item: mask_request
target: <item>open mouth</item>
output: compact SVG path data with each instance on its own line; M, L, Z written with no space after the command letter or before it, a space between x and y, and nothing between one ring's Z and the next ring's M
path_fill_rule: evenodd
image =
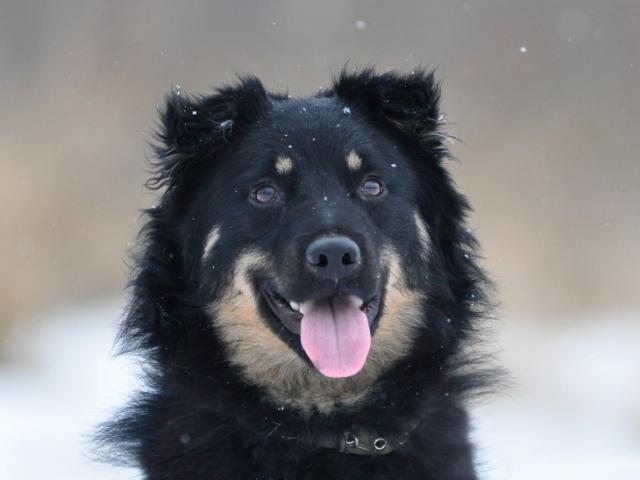
M337 295L327 298L312 300L301 303L293 302L270 290L262 288L261 293L274 314L289 331L300 336L302 348L318 371L327 377L338 378L354 375L364 367L371 343L371 326L378 314L381 296L377 295L366 301L354 295Z

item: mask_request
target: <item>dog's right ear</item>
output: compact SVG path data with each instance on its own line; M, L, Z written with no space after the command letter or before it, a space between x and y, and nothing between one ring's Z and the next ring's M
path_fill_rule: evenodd
M160 112L160 124L155 135L158 142L153 147L158 160L154 164L155 174L146 184L151 188L159 188L171 183L191 164L205 158L209 158L228 144L270 107L271 102L269 96L259 79L253 76L240 77L238 83L217 89L212 95L196 97L186 95L178 89L167 96L165 108Z

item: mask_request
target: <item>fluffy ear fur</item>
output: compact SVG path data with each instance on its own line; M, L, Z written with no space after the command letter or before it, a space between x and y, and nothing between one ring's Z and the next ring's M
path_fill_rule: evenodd
M443 136L438 131L440 123L439 105L440 90L433 73L419 69L409 74L399 74L395 72L377 74L370 68L358 72L348 73L345 68L334 82L332 91L327 94L338 96L348 105L358 110L382 126L416 141L423 146L431 146L432 142L439 143Z
M160 112L160 125L156 134L158 142L154 147L157 158L155 174L148 182L149 187L158 188L174 182L177 176L198 159L207 158L221 149L270 106L270 99L260 80L253 76L240 77L238 84L220 88L211 95L199 97L190 97L177 90L167 96L165 109Z

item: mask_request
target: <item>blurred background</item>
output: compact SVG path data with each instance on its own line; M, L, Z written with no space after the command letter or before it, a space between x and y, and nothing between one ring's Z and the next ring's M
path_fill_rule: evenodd
M204 93L244 72L255 72L270 89L302 96L319 90L344 65L409 70L418 65L435 67L443 87L443 106L452 134L464 140L450 146L460 161L449 164L455 178L476 209L470 221L483 246L487 266L499 286L500 309L494 335L501 360L511 370L515 385L507 393L474 407L479 469L484 479L575 478L640 478L640 3L636 0L556 0L415 1L393 2L355 0L295 1L64 1L0 0L0 367L0 471L6 479L65 478L137 478L137 473L90 462L86 434L136 387L135 368L125 359L111 359L112 338L126 298L127 253L141 224L139 211L155 200L143 187L149 156L148 144L164 94L177 84L185 91Z

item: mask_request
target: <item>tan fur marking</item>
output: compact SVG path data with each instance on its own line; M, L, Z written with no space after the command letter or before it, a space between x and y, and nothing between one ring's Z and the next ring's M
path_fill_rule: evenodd
M354 151L356 150L351 150L345 159L348 167L350 171L356 171L361 168L362 164L362 158Z
M416 336L416 332L423 324L421 305L423 294L408 288L401 266L399 254L393 249L388 247L382 254L389 259L389 277L387 282L384 311L379 320L378 327L373 339L374 344L378 344L375 360L381 363L381 367L405 356L409 351ZM373 349L370 355L374 354Z
M420 241L422 249L421 250L421 254L422 258L426 260L428 256L429 252L431 248L431 238L426 227L426 225L420 213L416 210L414 213L414 218Z
M288 157L283 155L279 155L276 160L275 166L278 174L284 175L290 173L293 169L293 161Z
M247 274L253 267L270 268L266 255L255 251L247 251L238 258L229 291L211 307L215 327L227 346L230 361L241 369L246 380L264 387L273 401L284 406L294 407L308 413L314 409L327 414L338 405L352 405L365 398L371 391L372 385L379 376L409 351L417 328L421 325L420 306L421 296L416 292L408 290L403 276L397 252L389 248L384 252L383 257L389 268L385 311L381 315L366 364L358 374L348 378L335 379L325 377L304 361L265 325L258 312L255 295L247 279Z
M218 241L220 237L220 230L218 226L216 226L208 233L207 237L203 251L203 258L207 258Z

